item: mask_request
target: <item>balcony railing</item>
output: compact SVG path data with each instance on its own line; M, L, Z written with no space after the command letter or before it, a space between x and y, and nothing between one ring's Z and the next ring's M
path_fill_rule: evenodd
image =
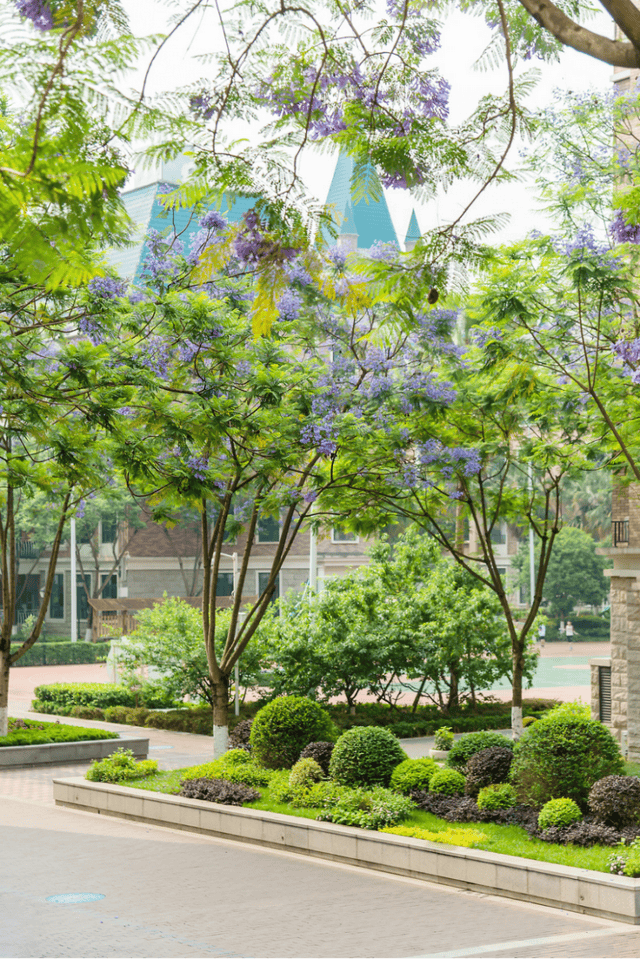
M17 544L17 550L19 558L32 559L37 558L41 552L30 540L20 540Z
M614 546L629 546L629 520L624 520L622 521L613 521L612 526L613 528L612 533Z

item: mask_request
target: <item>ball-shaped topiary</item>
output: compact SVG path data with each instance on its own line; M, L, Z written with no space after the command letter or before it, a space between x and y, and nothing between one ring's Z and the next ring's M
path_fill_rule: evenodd
M350 728L338 739L332 754L329 767L330 776L341 784L349 786L381 786L388 787L394 768L407 757L394 734L384 727L367 726Z
M478 808L485 810L496 810L510 808L516 805L517 801L517 795L512 785L508 783L490 784L480 790L477 799Z
M288 696L275 699L258 711L251 727L250 742L254 758L266 768L282 768L291 767L298 759L302 750L308 743L320 740L336 740L337 730L328 715L317 702L304 697Z
M464 793L465 785L465 778L458 770L444 768L438 771L431 777L430 784L430 791L437 794L446 795L460 795Z
M588 806L598 820L608 825L619 828L640 823L640 778L633 776L624 776L612 775L599 780L591 788L588 799Z
M310 742L302 751L300 755L300 759L307 758L312 758L320 765L325 775L329 775L329 766L332 753L335 746L335 742L321 742Z
M406 759L395 767L391 776L390 787L397 792L407 795L415 789L428 791L431 777L441 769L433 759L428 758Z
M501 746L494 746L482 750L472 755L467 763L465 770L466 784L465 791L468 795L475 796L483 788L492 784L503 783L508 780L513 754L512 750Z
M461 771L465 769L467 763L472 755L490 747L497 746L513 750L514 745L513 741L498 733L490 731L481 731L462 735L455 743L451 749L446 761L448 766Z
M558 827L567 826L582 819L582 812L579 806L570 798L563 797L549 800L541 809L538 819L538 825L540 829L546 829L554 826Z
M624 766L618 745L607 728L598 721L575 715L551 715L533 724L516 744L511 772L511 778L522 801L539 806L554 798L570 798L582 808L586 808L589 792L594 783L605 776L622 774Z
M289 779L290 786L293 788L299 787L308 788L315 783L321 781L324 777L323 771L319 764L313 759L309 758L300 759L292 768Z

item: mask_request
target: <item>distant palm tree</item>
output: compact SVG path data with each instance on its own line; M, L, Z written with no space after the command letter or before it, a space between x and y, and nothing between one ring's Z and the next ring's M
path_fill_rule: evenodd
M565 482L562 489L562 514L564 523L581 529L593 536L595 540L602 541L611 535L612 488L611 475L603 469L588 471L576 478Z

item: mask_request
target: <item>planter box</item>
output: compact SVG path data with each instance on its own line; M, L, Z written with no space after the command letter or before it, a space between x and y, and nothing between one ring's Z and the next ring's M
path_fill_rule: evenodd
M444 762L448 758L450 750L440 750L432 747L429 751L429 756L435 760L440 762Z
M463 848L239 807L230 806L111 784L89 782L79 777L53 780L54 798L58 805L220 837L425 880L635 924L640 923L640 880L477 850Z
M149 738L132 738L122 737L117 739L97 740L0 747L0 768L54 764L89 762L95 759L102 759L120 748L131 749L137 759L146 759L148 755Z

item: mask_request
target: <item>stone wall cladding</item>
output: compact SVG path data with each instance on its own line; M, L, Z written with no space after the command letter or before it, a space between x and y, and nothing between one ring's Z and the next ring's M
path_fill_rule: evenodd
M611 721L612 731L618 741L622 741L622 732L627 729L628 666L627 653L629 638L629 627L627 615L627 604L629 589L634 580L624 577L611 577L611 682L612 710Z

